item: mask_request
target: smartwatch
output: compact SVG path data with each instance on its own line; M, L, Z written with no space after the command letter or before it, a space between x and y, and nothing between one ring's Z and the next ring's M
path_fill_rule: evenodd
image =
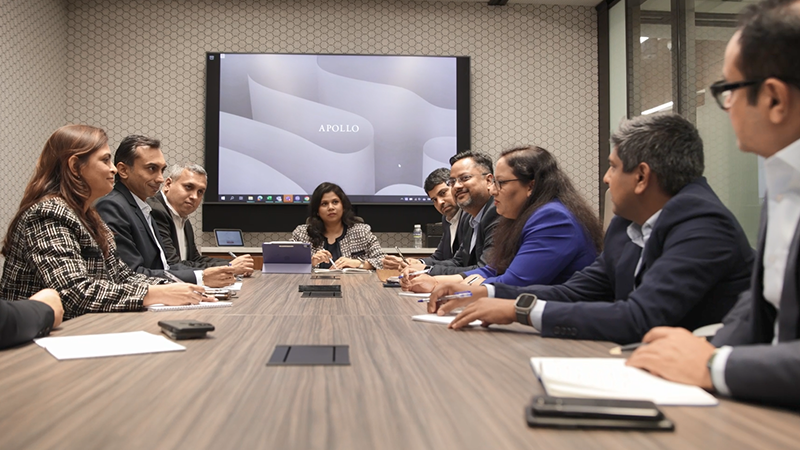
M528 293L522 293L517 298L515 304L517 322L527 325L531 325L530 318L530 313L533 309L538 299L536 295Z

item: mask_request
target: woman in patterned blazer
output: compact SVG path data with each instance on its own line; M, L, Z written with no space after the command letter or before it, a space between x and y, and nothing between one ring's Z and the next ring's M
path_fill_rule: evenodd
M312 264L321 268L330 268L332 260L337 268L353 268L376 269L382 268L382 259L384 255L377 239L371 232L370 227L354 214L351 202L339 186L333 183L323 182L314 191L310 200L309 216L305 225L299 225L292 234L293 240L310 243L312 247Z
M147 277L133 272L117 256L113 235L93 207L94 201L112 191L116 172L105 132L98 128L82 125L68 125L55 131L47 141L36 165L34 173L25 190L20 206L9 227L1 249L5 259L0 288L0 296L10 299L26 298L45 287L55 289L62 297L65 320L90 312L138 311L151 304L182 305L214 300L203 295L201 287L189 284L165 284L168 280Z

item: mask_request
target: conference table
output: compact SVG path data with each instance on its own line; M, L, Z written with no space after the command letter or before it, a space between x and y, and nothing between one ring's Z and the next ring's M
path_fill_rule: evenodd
M651 432L528 428L523 411L532 396L545 393L528 364L531 356L608 357L612 343L540 338L531 328L520 325L452 331L441 325L411 321L411 316L425 313L425 306L414 298L400 297L397 289L383 287L375 274L346 274L335 280L311 279L311 275L257 274L246 282L231 308L156 312L89 314L64 322L51 336L63 336L134 331L160 334L159 320L196 319L212 323L216 328L206 339L182 340L186 351L103 358L59 361L34 343L0 352L0 449L400 449L675 448L790 448L800 446L800 414L721 398L717 407L661 407L677 428L674 432ZM349 345L350 366L266 366L277 345ZM299 284L342 284L342 298L300 298Z

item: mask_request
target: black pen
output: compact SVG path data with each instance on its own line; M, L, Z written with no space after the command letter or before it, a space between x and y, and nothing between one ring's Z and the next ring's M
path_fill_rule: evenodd
M615 347L609 350L610 355L621 355L622 352L631 351L635 350L641 346L646 345L646 343L642 342L634 343Z

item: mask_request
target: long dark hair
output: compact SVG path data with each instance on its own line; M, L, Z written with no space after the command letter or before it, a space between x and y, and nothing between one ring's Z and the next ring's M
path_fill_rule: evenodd
M23 213L36 203L49 198L58 197L64 200L78 217L84 226L101 248L106 257L109 253L108 236L104 233L103 221L92 205L84 212L86 203L91 193L90 187L78 176L71 171L68 162L73 155L78 158L77 170L79 175L90 156L109 142L105 130L85 125L67 125L56 130L47 141L38 160L33 174L25 190L17 212L10 224L3 242L2 253L6 257L11 250L12 236Z
M523 185L534 181L533 190L516 219L501 218L494 232L494 242L490 257L491 266L500 274L505 273L521 246L520 237L529 217L542 206L556 199L572 212L587 232L598 252L602 250L603 232L599 219L576 189L564 172L560 170L553 155L545 149L535 146L526 146L504 151L501 156L512 170L513 174Z
M327 193L332 192L339 197L342 203L343 210L342 219L342 223L348 227L364 221L355 215L351 202L340 186L333 183L323 182L314 190L310 200L309 211L309 216L306 221L308 228L307 230L313 247L323 247L325 240L325 226L319 215L319 210L322 198Z

